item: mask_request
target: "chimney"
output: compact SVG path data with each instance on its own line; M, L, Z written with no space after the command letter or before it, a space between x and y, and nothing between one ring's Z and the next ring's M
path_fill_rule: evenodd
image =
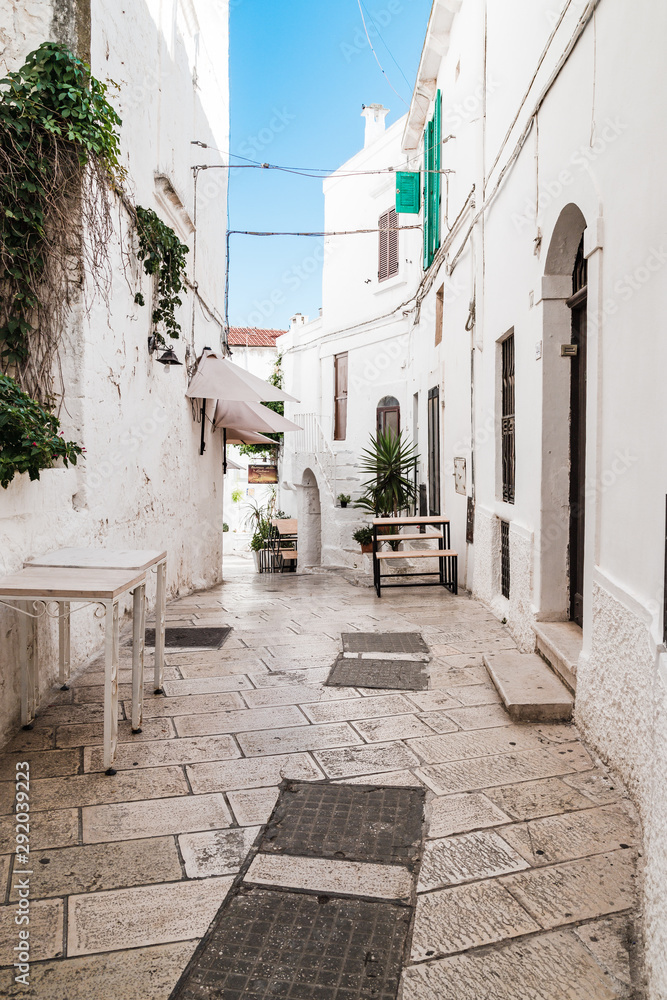
M367 106L363 104L361 114L366 120L365 129L364 148L366 148L376 141L385 132L385 117L389 113L389 109L385 108L380 104L372 104Z
M306 323L308 318L300 313L296 313L290 320L290 331L292 332L297 330L303 327Z

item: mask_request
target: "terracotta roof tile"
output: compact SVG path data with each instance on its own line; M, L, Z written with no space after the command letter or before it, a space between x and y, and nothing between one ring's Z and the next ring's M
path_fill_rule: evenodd
M264 329L245 327L231 327L229 330L229 336L228 341L230 346L252 346L275 347L275 342L278 337L286 333L286 330L270 329Z

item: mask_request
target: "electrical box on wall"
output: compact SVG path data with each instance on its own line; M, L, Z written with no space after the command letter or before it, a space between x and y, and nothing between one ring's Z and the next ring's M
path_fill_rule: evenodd
M561 347L561 357L573 357L577 356L578 352L578 344L562 344Z
M462 457L454 457L454 467L455 489L458 494L465 495L467 490L466 481L466 459Z

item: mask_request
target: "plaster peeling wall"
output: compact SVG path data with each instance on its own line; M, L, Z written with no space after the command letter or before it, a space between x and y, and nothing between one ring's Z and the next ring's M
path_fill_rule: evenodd
M200 428L184 395L188 379L186 366L167 370L147 353L151 308L135 305L134 296L139 287L150 304L150 284L130 250L133 238L128 214L117 203L113 210L115 232L109 246L110 278L107 297L96 296L88 283L71 314L62 349L66 394L61 419L66 435L86 445L86 460L74 469L47 470L35 484L22 476L0 493L0 574L19 570L27 558L68 545L168 549L168 590L171 595L209 586L221 579L223 521L221 435L207 433L206 454L199 456ZM154 11L145 0L131 0L120 9L106 0L92 0L91 61L95 76L117 80L122 89L108 95L121 114L122 159L128 168L127 190L138 203L156 210L168 225L179 226L160 200L154 174L166 174L182 197L182 217L192 216L192 136L225 149L228 108L226 4L205 13L211 56L192 33L198 25L179 16L180 0L169 0ZM19 68L28 52L49 38L80 38L86 4L66 1L53 5L43 2L3 4L0 13L3 70ZM221 306L224 275L224 241L218 240L226 219L226 184L218 183L200 202L199 252L203 263L197 274L200 292L211 306ZM0 744L18 727L19 699L16 614L0 607ZM191 330L192 298L188 292L179 313L183 334L173 346L182 362L189 339L194 357L204 345L218 346L221 328L197 305L195 330ZM102 647L102 627L88 607L72 617L72 663L75 670ZM57 629L52 621L40 620L38 634L41 664L39 689L43 700L57 673ZM172 103L180 94L179 115L160 113L166 83ZM178 235L189 243L188 274L192 278L192 237L187 228ZM155 580L148 579L149 607L154 603Z

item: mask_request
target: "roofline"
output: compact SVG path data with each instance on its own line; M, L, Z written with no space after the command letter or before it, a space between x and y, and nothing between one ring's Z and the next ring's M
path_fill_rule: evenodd
M431 103L436 93L438 72L443 58L448 52L452 26L456 16L462 5L463 0L433 0L432 7L410 107L407 118L402 144L403 152L410 152L417 149L421 141Z

